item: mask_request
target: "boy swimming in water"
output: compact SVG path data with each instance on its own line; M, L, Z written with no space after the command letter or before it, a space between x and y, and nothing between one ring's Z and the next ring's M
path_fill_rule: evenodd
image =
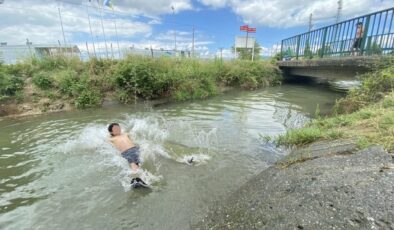
M121 133L121 129L119 123L112 123L108 126L108 130L111 136L110 139L111 143L121 152L121 156L127 160L130 165L132 172L131 174L133 178L130 184L134 187L144 186L147 184L139 178L140 170L139 164L140 164L139 152L139 148L132 142L127 133Z

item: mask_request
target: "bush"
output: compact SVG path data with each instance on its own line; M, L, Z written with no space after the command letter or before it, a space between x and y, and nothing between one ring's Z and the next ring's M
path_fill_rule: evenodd
M95 107L101 104L101 97L100 93L96 90L93 90L85 89L75 98L74 102L74 106L77 108L81 108L82 109L91 107Z
M223 82L228 85L235 86L239 86L245 89L254 89L265 86L279 84L281 81L281 75L279 69L270 64L266 62L260 61L255 62L249 61L233 61L224 64L224 73L219 76L219 80Z
M19 77L12 75L6 73L0 70L0 99L4 99L14 95L19 91L23 89L24 83L23 79Z
M61 93L65 94L66 96L71 97L76 95L81 91L77 91L80 90L76 86L79 82L80 80L76 71L72 70L63 70L56 73L54 73L53 77L55 82L55 86L59 89Z
M39 72L33 76L33 83L41 89L45 90L50 89L53 85L54 80L53 79L50 74L51 73L45 72Z
M334 108L335 112L340 113L350 113L356 111L365 106L371 103L376 102L383 98L387 93L394 91L394 66L390 66L371 73L368 73L361 76L362 82L361 87L351 90L346 98L338 100Z
M120 62L117 69L114 73L117 86L131 94L137 93L137 95L147 99L152 98L156 98L160 96L169 89L170 83L170 79L168 73L170 66L167 66L160 63L159 60L143 57L138 58L138 57L131 56L126 59Z

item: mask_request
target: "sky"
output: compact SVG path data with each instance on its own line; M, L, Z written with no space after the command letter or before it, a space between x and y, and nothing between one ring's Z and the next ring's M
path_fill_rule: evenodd
M118 47L123 50L133 47L139 49L148 48L170 50L175 49L175 36L177 50L191 50L194 30L194 45L195 51L204 57L214 57L222 47L222 56L232 56L231 48L234 44L235 36L245 36L244 32L240 31L239 27L246 24L257 29L256 33L252 35L263 48L262 55L267 56L271 55L278 50L278 45L282 39L307 31L310 14L312 14L313 29L335 23L338 9L338 0L168 0L112 0L113 9L102 4L102 0L72 0L4 0L0 7L0 42L6 42L10 45L21 45L26 43L26 39L35 44L55 44L77 45L81 51L93 51L93 42L97 50L105 51L105 43L109 50L112 43L113 50L117 51ZM358 16L389 8L394 6L393 0L343 0L343 5L341 13L341 21ZM64 37L62 32L61 21L63 25Z

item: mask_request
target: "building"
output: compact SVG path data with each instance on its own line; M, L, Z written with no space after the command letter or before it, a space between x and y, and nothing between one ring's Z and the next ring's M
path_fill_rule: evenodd
M7 64L14 64L24 60L31 57L42 58L46 56L50 56L54 55L61 54L69 56L80 56L80 49L76 46L69 46L49 45L39 44L35 45L28 41L25 45L9 45L4 42L0 44L0 62Z

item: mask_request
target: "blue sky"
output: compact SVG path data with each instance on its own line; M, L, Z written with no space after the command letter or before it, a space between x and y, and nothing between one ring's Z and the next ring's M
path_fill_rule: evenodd
M195 27L195 50L201 54L210 57L215 56L220 48L224 48L224 55L231 56L230 48L234 43L234 37L245 33L239 31L239 27L244 24L257 28L257 32L254 36L263 48L264 55L272 54L282 39L307 31L309 16L312 12L314 28L334 23L338 6L338 0L212 0L113 0L115 17L108 6L103 14L104 30L108 47L110 43L117 49L117 40L121 49L151 47L155 49L174 49L174 32L177 36L177 49L190 50L192 42L192 28ZM86 50L86 41L88 45L88 49L92 50L92 45L94 41L97 49L103 50L105 46L100 14L97 8L97 0L63 0L59 1L47 0L6 0L0 7L0 41L10 44L24 44L27 38L35 44L51 44L64 43L60 25L58 9L60 7L67 44L77 44L82 51ZM391 0L343 0L342 20L384 9L394 6ZM92 34L89 27L87 9L91 20ZM174 12L170 9L174 5ZM115 31L115 20L117 27Z

